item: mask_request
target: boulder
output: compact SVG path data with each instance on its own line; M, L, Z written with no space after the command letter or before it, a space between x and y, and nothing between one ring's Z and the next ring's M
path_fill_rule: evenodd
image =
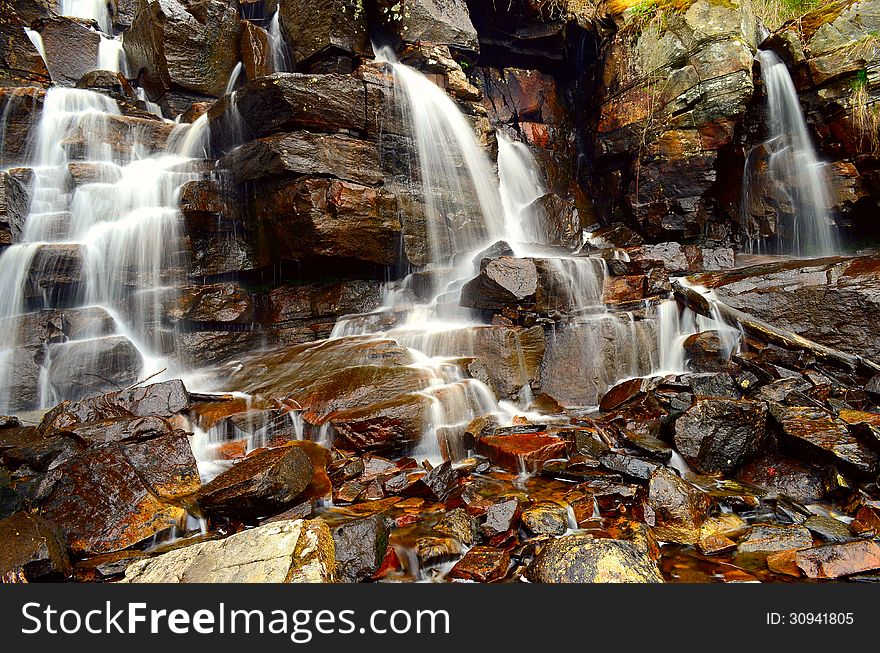
M701 525L708 515L711 499L707 494L681 478L667 468L659 468L650 475L647 503L645 509L648 523L653 526L654 535L660 540L685 544L694 544L701 540Z
M382 26L386 32L396 37L400 42L414 44L425 42L435 44L446 45L453 49L479 53L478 35L470 19L466 2L461 0L378 0L377 5Z
M575 534L554 539L544 546L527 572L529 578L532 582L553 583L659 583L664 582L656 562L647 554L640 551L631 543L612 539L596 539L589 535Z
M89 20L58 16L44 17L34 22L33 26L42 38L50 75L55 84L74 87L84 74L94 69L98 58L98 48L101 40L99 34L91 28L93 24Z
M389 532L383 516L375 515L367 518L346 522L332 529L332 536L334 541L337 578L340 582L359 582L371 577L381 566L387 549Z
M87 451L59 467L54 485L42 505L42 514L61 528L72 552L81 555L92 555L125 549L171 529L182 521L187 513L182 508L164 502L155 495L151 486L128 456L125 445L113 444ZM161 446L149 455L153 465L161 465L163 451ZM189 478L199 478L192 458Z
M108 336L91 340L72 341L51 346L49 350L49 363L47 379L57 396L73 400L88 396L92 396L115 390L119 391L137 381L144 364L143 356L126 336Z
M762 487L806 504L816 502L824 495L824 485L821 472L817 469L795 459L776 454L768 453L751 460L738 471L737 478L742 481Z
M547 535L556 536L563 535L568 527L569 518L565 509L554 503L542 502L523 511L521 518L523 525L536 535Z
M301 448L289 447L272 449L261 449L254 452L227 471L220 474L200 490L196 497L197 504L209 515L242 518L246 519L269 515L290 506L309 484L313 475L313 467L308 455Z
M53 523L36 514L18 512L0 521L0 537L4 543L0 555L0 577L4 577L8 574L22 573L28 582L39 581L63 580L71 574L71 568L63 535Z
M24 289L25 301L40 307L63 307L75 304L83 288L86 272L86 255L84 246L76 244L53 244L38 245L30 260L28 273Z
M339 59L343 61L340 72L350 72L353 66L350 58L357 56L372 56L372 51L365 7L360 0L328 0L317 5L307 0L281 0L279 4L280 18L283 36L291 51L292 62L298 70L321 69L319 65Z
M143 85L150 90L150 99L156 100L172 89L181 89L204 96L217 97L223 95L229 78L238 61L240 26L238 11L235 6L222 0L212 0L196 5L188 5L176 0L153 0L144 4L127 31L123 44L133 74L142 78Z
M460 305L471 308L494 309L501 309L507 306L516 306L521 303L533 302L538 282L537 270L533 261L529 259L519 259L508 256L492 259L482 265L479 276L469 281L462 287Z
M696 401L675 423L675 445L684 458L701 473L730 472L760 450L766 435L767 405L763 402L718 398L698 397Z
M334 542L326 523L320 520L306 520L298 519L267 524L223 539L193 544L156 557L135 562L126 568L124 583L300 583L331 582L335 580Z
M811 407L785 406L772 404L772 416L779 424L788 443L809 460L813 460L817 456L827 461L842 464L849 469L861 474L870 474L876 471L878 462L878 455L850 433L845 422L834 418L832 414L819 408Z
M785 525L755 524L751 529L746 537L740 541L737 548L742 553L762 553L811 548L813 544L813 538L808 529L799 525Z
M564 198L554 194L545 194L537 199L524 209L525 213L531 215L535 221L533 228L536 232L547 235L546 244L558 245L574 250L582 244L582 227L578 210L572 198Z
M476 520L463 508L456 508L445 513L434 527L434 531L450 536L454 538L464 545L472 545L477 541L478 533L478 526Z
M509 435L493 435L481 437L476 443L476 451L487 458L495 464L514 472L524 471L535 472L540 470L546 461L565 457L567 446L565 441L558 437L540 434L511 434Z
M844 544L834 544L806 550L799 551L795 558L795 563L809 578L832 579L874 570L880 569L880 546L874 541L857 541Z

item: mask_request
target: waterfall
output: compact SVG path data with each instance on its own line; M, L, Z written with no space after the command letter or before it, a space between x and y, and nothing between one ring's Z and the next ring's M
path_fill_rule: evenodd
M11 388L13 363L26 354L41 364L40 375L49 391L40 393L46 401L84 395L83 378L111 378L113 370L102 369L109 363L128 367L127 375L152 374L166 368L173 374L173 365L159 355L164 350L162 317L175 297L173 277L178 261L180 241L177 205L180 186L197 176L190 171L188 156L150 151L140 138L141 130L123 121L116 103L106 96L80 89L52 88L46 91L42 113L34 135L33 160L28 163L34 171L31 204L20 243L12 244L0 256L0 277L6 282L0 297L0 316L14 321L5 325L14 334L32 311L59 307L75 316L105 315L114 326L114 333L86 328L77 332L73 340L56 342L43 353L21 349L27 344L16 337L6 339L0 364L0 410L39 408L31 398L14 397ZM70 172L74 167L85 172L85 178L74 181ZM80 279L71 289L65 285L68 275ZM56 288L56 275L61 275L63 284ZM193 130L191 126L180 126L182 132Z
M389 63L393 69L395 89L400 95L400 107L404 114L404 124L411 125L413 145L420 181L415 193L423 201L432 263L450 262L455 253L474 252L504 237L504 219L497 185L487 156L476 140L473 127L466 119L455 102L440 88L419 72L398 62L390 48L377 49L377 60Z
M108 70L113 72L122 73L125 77L129 77L127 59L123 47L122 36L115 37L111 38L101 34L101 39L99 43L96 69L101 70Z
M268 34L271 60L272 68L273 72L287 72L291 71L290 55L281 31L280 18L280 10L276 10L274 13L267 30Z
M47 57L45 47L42 36L39 32L25 27L25 32L28 37L40 55L45 65L47 62Z
M94 20L98 23L100 30L106 34L112 34L113 30L111 17L108 8L108 3L104 0L62 0L60 14L63 16L81 18Z
M165 118L164 117L160 104L150 101L145 91L142 87L138 87L135 91L137 99L143 103L147 111L161 119Z
M747 157L744 171L743 198L743 226L748 239L747 250L757 253L765 249L762 236L753 232L748 215L751 193L760 192L749 181L752 176L760 176L762 187L773 182L781 185L788 196L791 206L791 216L780 215L775 249L780 253L801 257L833 255L839 251L836 229L829 211L829 194L826 165L819 160L811 139L793 82L786 66L774 52L759 51L757 57L766 89L769 115L769 139L762 144L768 155L769 176L754 172L754 152Z
M498 167L500 195L504 214L505 232L512 243L540 243L546 241L546 234L541 233L528 206L547 192L537 172L537 164L528 148L522 143L512 140L501 132L497 132L498 150Z

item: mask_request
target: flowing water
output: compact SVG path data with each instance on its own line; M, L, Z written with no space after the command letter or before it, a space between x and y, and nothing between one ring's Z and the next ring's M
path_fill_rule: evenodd
M287 72L291 70L290 54L281 30L280 17L280 10L276 10L274 13L267 29L269 41L270 53L273 72Z
M33 312L64 308L67 322L86 323L72 338L54 336L51 344L38 346L17 336L6 340L0 359L0 410L28 410L65 398L76 398L97 389L112 390L164 369L169 375L178 370L161 356L167 336L162 318L175 296L173 274L181 268L178 199L179 187L196 176L191 170L189 156L150 150L143 137L162 123L123 118L114 100L86 90L51 88L46 91L42 112L31 143L32 160L20 162L33 170L30 208L20 241L8 247L0 256L0 276L5 282L0 299L0 318L13 321L4 324L10 334L27 333L27 321L39 314ZM37 398L16 386L15 379L35 365L39 368L40 390ZM189 124L175 128L182 133L193 131Z
M114 72L121 73L126 77L130 77L128 68L127 59L123 47L122 36L115 37L111 37L101 34L101 38L98 49L98 57L96 69L101 70L108 70Z
M742 207L747 250L751 253L771 252L802 257L833 255L839 251L838 239L830 209L827 166L819 160L808 130L796 90L785 63L773 51L759 51L757 55L767 95L769 137L761 147L765 154L769 175L761 173L757 166L760 152L757 148L747 155L744 173ZM748 214L754 193L771 193L776 203L777 235L772 238L755 229Z
M60 14L64 16L96 20L101 30L106 34L112 34L113 31L111 18L108 8L108 3L103 0L62 0Z

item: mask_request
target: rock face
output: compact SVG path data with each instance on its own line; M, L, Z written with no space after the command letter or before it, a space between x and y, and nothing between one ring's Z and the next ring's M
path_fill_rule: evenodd
M124 582L133 583L298 583L331 582L335 581L335 564L333 539L326 524L319 520L295 520L272 523L219 540L195 544L149 559L133 563L127 568Z
M425 42L449 46L454 49L479 52L478 36L470 19L467 6L464 0L403 0L399 3L388 0L378 0L377 5L384 28L401 42L413 44Z
M98 33L90 29L89 21L57 16L37 20L34 25L42 37L50 74L54 83L66 86L75 86L82 76L95 67L100 39Z
M357 0L330 0L318 6L305 0L282 0L279 4L283 34L292 54L293 63L298 70L313 70L317 72L349 72L353 69L352 57L372 55L366 14L363 3Z
M529 572L531 582L558 583L656 583L664 582L655 562L628 542L608 539L596 539L588 535L570 535L553 540L542 549Z
M2 55L0 59L0 85L5 86L25 86L36 85L43 86L48 85L50 80L48 71L44 62L36 48L25 33L23 28L28 21L24 21L5 3L3 9L3 15L0 19L0 39Z
M687 461L702 473L729 472L738 467L749 457L758 452L765 441L767 413L767 404L745 400L734 400L708 397L699 399L675 423L675 445Z
M635 228L653 239L685 239L699 237L708 223L726 221L718 201L718 168L724 148L732 143L735 127L753 93L752 59L756 44L756 21L748 3L701 0L686 3L681 12L667 12L663 22L634 19L615 35L599 76L602 81L597 99L596 159L593 189L604 223L620 209L632 214Z
M133 74L145 74L144 85L149 89L152 100L161 100L166 93L179 90L201 96L221 96L236 64L240 31L238 12L235 6L221 0L214 0L191 7L176 0L154 0L143 5L126 34L124 46Z

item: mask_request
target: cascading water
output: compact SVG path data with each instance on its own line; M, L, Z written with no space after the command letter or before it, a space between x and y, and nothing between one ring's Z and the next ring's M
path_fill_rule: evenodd
M225 90L225 94L231 94L237 86L244 69L243 63L240 60L235 66L232 71Z
M537 164L531 153L525 145L510 138L499 131L497 135L498 147L498 171L500 183L500 195L504 213L505 231L514 243L542 243L546 237L536 226L534 216L528 208L534 201L546 193L544 185L537 172Z
M173 366L161 357L164 307L174 301L173 270L178 269L178 189L194 177L187 156L150 151L139 136L148 125L136 118L124 123L114 100L86 90L50 88L46 93L32 148L32 169L31 204L20 241L0 254L0 277L6 281L0 299L0 316L14 322L5 324L8 333L18 333L18 326L37 310L61 308L95 327L79 329L73 338L54 342L44 351L31 351L18 337L6 340L0 371L0 410L28 410L48 401L80 396L95 388L114 389L123 379L112 377L114 365L123 368L128 382L166 368L173 374ZM41 389L39 399L12 383L27 355L40 365ZM74 181L73 168L85 173L85 178ZM70 276L80 280L69 289L65 284ZM193 130L190 125L178 127L181 132ZM88 379L102 379L89 385Z
M64 16L96 20L101 30L106 34L112 34L113 30L111 17L108 8L108 3L103 0L62 0L60 14Z
M120 73L127 77L129 76L127 60L124 50L121 36L112 38L101 34L101 39L99 43L96 69L101 70L107 70Z
M772 51L759 51L757 55L767 94L769 117L769 137L762 147L766 150L769 175L753 171L757 154L755 150L747 155L743 179L742 221L748 252L757 253L767 250L799 257L832 255L839 251L836 229L829 211L829 196L826 166L819 160L808 131L795 87L785 63ZM771 241L751 224L749 213L752 193L759 192L769 184L779 184L786 196L777 202L778 236ZM760 189L750 180L754 177L759 179ZM781 205L790 205L780 210Z
M287 45L282 35L280 20L280 10L276 10L274 13L267 29L272 68L273 72L287 72L291 70L290 56Z

